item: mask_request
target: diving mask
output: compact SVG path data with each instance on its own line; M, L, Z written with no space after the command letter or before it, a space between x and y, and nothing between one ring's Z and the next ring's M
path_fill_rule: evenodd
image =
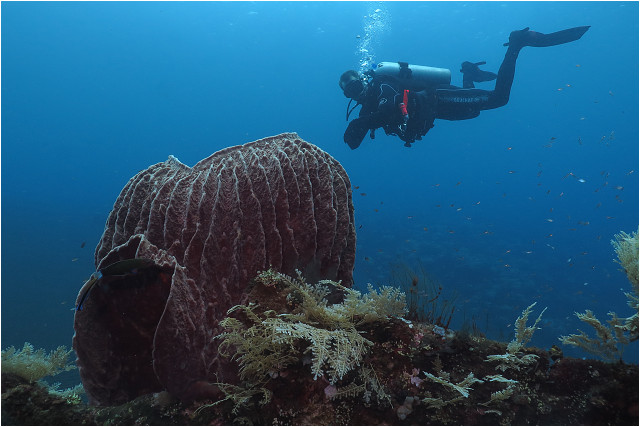
M364 82L360 79L356 79L358 80L353 80L348 83L343 90L344 94L347 98L358 99L364 91L365 87Z

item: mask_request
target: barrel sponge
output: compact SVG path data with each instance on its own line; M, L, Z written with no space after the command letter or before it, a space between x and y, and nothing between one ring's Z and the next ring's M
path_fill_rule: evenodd
M259 271L271 268L288 275L295 275L297 269L310 280L330 279L351 287L355 253L354 212L349 178L340 163L318 147L302 140L294 133L287 133L218 151L190 168L173 157L150 167L131 178L116 200L95 253L96 268L100 269L122 259L145 258L153 260L156 268L142 274L124 276L121 281L95 287L75 317L74 348L77 354L81 377L91 403L103 405L124 402L142 394L165 389L180 397L196 397L203 383L231 380L232 370L217 355L217 344L211 339L222 331L219 324L230 307L246 302L247 286Z

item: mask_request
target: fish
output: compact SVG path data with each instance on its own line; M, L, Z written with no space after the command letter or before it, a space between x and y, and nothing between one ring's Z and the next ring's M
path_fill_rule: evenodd
M87 242L83 241L80 246L81 249L85 247L86 243Z
M136 274L142 270L155 265L155 264L152 260L144 258L134 258L116 262L93 273L83 286L87 290L85 290L76 306L75 311L81 311L84 303L90 292L96 285L99 285L102 280L107 279L111 279L111 280Z

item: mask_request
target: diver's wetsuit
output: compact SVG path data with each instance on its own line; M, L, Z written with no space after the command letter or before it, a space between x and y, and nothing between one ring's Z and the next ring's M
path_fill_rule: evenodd
M360 102L363 105L358 117L350 122L344 135L345 142L353 149L358 147L370 129L372 138L374 129L382 127L387 135L397 135L408 146L416 140L420 140L433 126L435 119L456 120L463 120L477 117L481 111L497 108L506 105L509 99L511 87L514 79L516 60L521 49L525 46L543 47L566 43L580 38L590 28L586 26L573 28L549 34L544 34L531 31L527 28L523 30L511 32L506 54L498 72L494 89L490 91L473 88L473 81L485 81L489 78L474 80L465 75L465 88L448 85L440 86L420 91L409 91L407 102L408 119L405 124L400 105L403 101L403 91L395 79L375 76L368 86ZM480 70L476 68L477 73L493 74Z
M408 146L416 140L420 140L434 125L434 119L463 120L477 117L481 111L501 107L508 102L511 87L514 77L516 61L520 48L509 47L499 71L494 90L490 91L473 88L463 88L447 85L417 92L409 90L407 108L409 118L405 125L400 105L403 101L403 93L395 80L375 77L367 88L358 118L350 123L345 134L345 140L353 150L359 146L367 131L382 127L387 135L397 135Z

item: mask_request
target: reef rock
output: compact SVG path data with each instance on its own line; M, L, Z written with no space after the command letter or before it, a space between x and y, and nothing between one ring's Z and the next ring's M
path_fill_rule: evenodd
M122 190L114 205L95 255L97 270L119 261L134 258L147 258L155 261L153 268L95 287L75 316L73 343L83 384L92 404L105 405L122 403L143 394L164 389L184 399L194 399L215 391L208 383L229 380L232 375L217 354L218 343L212 339L220 332L218 324L230 307L246 302L247 285L257 272L271 267L290 276L298 269L311 281L323 278L342 281L345 286L351 286L355 252L354 212L349 178L340 164L327 153L291 132L218 151L190 168L172 157L135 175Z

